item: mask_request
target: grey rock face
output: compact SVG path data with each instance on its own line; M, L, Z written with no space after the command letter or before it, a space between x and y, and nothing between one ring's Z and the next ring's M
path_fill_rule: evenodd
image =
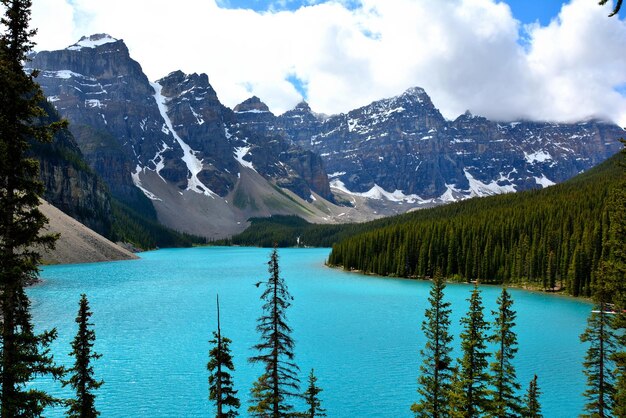
M563 181L603 161L621 148L618 139L624 135L624 130L613 124L594 120L579 123L565 124L520 121L511 123L498 123L466 113L453 121L446 121L422 88L411 88L398 97L377 101L367 106L322 120L314 115L305 103L278 117L278 125L294 142L321 155L335 185L341 185L353 192L369 192L377 185L389 193L399 190L405 195L416 195L423 199L455 200L460 198L536 188Z
M102 34L82 38L79 42L63 50L39 53L33 56L31 67L41 70L40 83L49 99L61 114L71 122L71 129L87 161L105 180L115 195L128 202L135 200L140 189L152 200L159 198L141 187L141 176L147 170L155 172L166 182L176 185L181 191L189 190L210 195L226 196L235 187L241 167L249 166L279 185L290 189L307 200L312 190L331 197L328 181L319 157L270 132L241 126L239 121L256 112L265 112L273 117L259 99L248 101L234 112L222 105L205 74L186 75L178 70L151 84L137 62L132 59L124 42Z
M52 102L61 115L70 121L70 128L88 162L103 178L111 189L112 193L126 201L133 200L137 192L130 175L137 165L154 166L153 158L165 145L173 149L173 139L163 131L163 124L154 99L154 91L138 63L130 58L128 50L123 41L113 39L107 35L93 35L64 50L36 53L29 66L41 70L38 80L50 102Z
M51 143L32 143L29 152L31 156L39 160L40 165L39 176L44 186L45 190L43 198L60 210L99 233L106 236L110 236L112 215L110 197L108 189L103 182L86 163L71 133L67 129L62 129L55 134ZM45 108L49 122L59 121L58 115L48 104Z

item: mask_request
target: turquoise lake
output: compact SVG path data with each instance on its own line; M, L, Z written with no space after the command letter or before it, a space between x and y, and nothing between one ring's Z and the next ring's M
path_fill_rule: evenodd
M262 369L246 362L258 340L255 321L261 312L260 289L253 284L267 277L268 249L211 247L187 249L165 249L141 254L141 260L92 264L44 267L41 276L44 281L28 290L33 306L33 318L39 330L57 327L59 337L52 347L57 361L70 365L70 343L76 332L75 318L81 293L86 293L91 305L97 338L96 350L104 356L95 363L96 374L106 382L97 393L97 407L104 417L204 417L214 415L214 410L208 400L207 363L211 332L216 328L215 295L220 294L222 334L231 339L236 372L233 380L242 402L240 416L246 416L249 390ZM419 352L425 342L421 328L430 282L364 276L324 267L329 249L280 249L281 271L295 300L286 314L296 342L295 352L304 388L308 374L312 367L323 390L321 396L329 417L411 417L410 405L417 400L417 378L421 361ZM574 417L583 411L585 382L581 366L586 347L578 341L592 306L584 301L511 289L515 303L519 349L516 361L518 376L524 393L534 373L538 375L543 413L545 417ZM446 289L446 299L452 303L455 346L459 345L459 320L466 312L472 285L450 284ZM484 286L481 291L488 319L500 291L498 287ZM34 384L61 395L69 393L55 382L42 379ZM64 411L59 408L47 411L46 417L62 417Z

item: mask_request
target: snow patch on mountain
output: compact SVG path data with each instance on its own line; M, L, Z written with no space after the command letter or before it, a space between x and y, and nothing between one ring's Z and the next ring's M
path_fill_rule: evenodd
M100 108L105 107L99 99L86 99L85 102L85 106L87 106L91 108Z
M530 164L534 164L536 162L544 162L550 160L552 160L552 156L546 151L542 150L531 153L528 153L524 152L524 156L526 161Z
M446 203L450 203L465 199L465 197L459 189L455 187L455 185L445 183L446 191L438 198L441 202Z
M99 34L95 35L92 35L88 37L83 37L75 44L67 48L68 50L79 51L85 48L93 48L109 43L113 43L118 41L118 40L108 35L104 34Z
M541 177L534 177L535 180L537 184L542 186L544 188L552 186L556 184L556 183L548 179L543 173Z
M134 185L138 188L143 192L145 196L152 200L157 201L162 201L162 199L161 199L151 192L143 187L142 183L139 177L139 173L143 172L143 168L139 165L137 165L136 168L135 172L132 172L131 175Z
M422 199L416 194L406 195L400 190L396 190L393 192L388 192L376 184L369 190L362 193L350 191L341 180L335 178L330 183L330 187L350 195L363 197L376 200L385 200L399 203L403 202L412 203L423 203L428 202Z
M475 178L464 168L464 173L469 183L469 187L470 197L487 196L498 194L511 193L516 192L515 186L511 184L507 185L501 185L497 183L500 181L508 181L508 178L500 174L500 178L497 180L492 180L490 183L486 184Z
M331 179L337 177L339 177L346 174L345 170L340 172L336 172L329 174L327 174L328 178Z
M235 111L236 114L248 114L252 113L253 114L257 114L270 113L270 112L266 110L255 109L251 109L249 110L239 111Z
M57 71L41 71L40 76L48 78L69 79L73 77L76 78L81 78L93 81L95 81L95 79L86 76L69 70L59 70Z
M234 156L235 158L242 166L247 167L255 171L257 171L256 170L251 162L244 160L243 157L248 154L251 148L252 147L249 146L245 147L238 147L234 148Z
M150 84L155 90L154 98L157 104L160 113L165 123L167 130L163 129L163 133L171 133L183 150L183 159L190 174L187 189L198 193L202 193L213 198L217 195L199 180L197 176L202 171L202 161L197 158L194 151L182 139L175 131L171 120L167 114L167 98L162 95L162 86L155 82Z
M205 123L205 122L201 115L196 112L195 111L191 105L190 103L189 106L190 110L195 118L198 125L201 125Z
M163 154L166 150L170 149L170 147L164 142L162 142L162 146L151 161L155 166L155 171L160 178L166 183L168 182L160 175L160 171L165 167L164 161L165 162Z

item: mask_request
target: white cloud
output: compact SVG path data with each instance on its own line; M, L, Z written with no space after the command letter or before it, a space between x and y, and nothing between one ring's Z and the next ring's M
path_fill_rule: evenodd
M346 111L379 98L395 95L412 86L424 87L445 116L452 119L467 109L494 119L513 119L523 117L552 120L572 120L595 116L608 117L626 126L626 99L613 89L626 83L626 21L607 17L607 10L588 0L572 0L547 27L536 25L526 28L524 47L520 45L520 25L506 4L495 0L362 0L361 8L345 7L345 0L325 2L311 1L309 6L292 11L258 13L248 10L230 10L219 7L215 0L180 0L175 3L163 0L40 0L33 4L33 25L39 28L38 44L41 49L65 48L83 35L104 32L125 40L134 58L139 61L150 79L156 79L178 69L188 72L206 72L223 103L232 107L253 94L262 98L276 114L294 106L302 98L286 78L294 74L307 85L309 102L314 110L326 113Z
M72 6L64 0L40 0L34 3L31 16L33 26L38 29L38 36L36 37L38 50L56 49L64 47L76 41L75 37L76 35L73 30L74 26L74 12Z

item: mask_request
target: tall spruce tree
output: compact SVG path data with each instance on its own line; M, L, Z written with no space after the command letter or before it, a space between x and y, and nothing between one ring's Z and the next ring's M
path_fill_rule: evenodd
M209 370L209 399L216 404L216 418L229 418L238 416L237 410L240 406L240 401L236 396L237 392L234 388L230 372L234 372L234 367L230 347L231 340L221 335L220 317L219 296L217 296L217 331L213 331L213 339L209 341L213 347L210 351L209 356L210 358L206 368Z
M317 417L326 416L325 409L321 407L321 400L319 394L324 390L317 385L317 378L314 374L314 370L312 368L308 378L308 386L306 391L304 392L303 397L306 403L308 408L305 413L301 414L303 417L312 418Z
M469 308L468 315L460 320L464 328L460 336L463 356L459 361L459 369L453 389L458 393L451 405L451 415L469 418L478 417L490 411L489 393L488 388L489 376L487 372L489 354L486 350L486 340L489 327L484 318L482 301L478 287L476 284L469 299Z
M92 351L96 337L93 328L93 323L88 322L92 315L86 295L82 293L79 305L79 310L75 321L78 325L78 331L71 345L73 350L70 355L74 357L74 366L68 370L69 378L63 381L64 386L70 385L74 390L77 398L68 400L69 409L67 415L70 418L93 418L101 414L95 409L95 397L94 390L98 389L104 382L100 381L94 379L94 372L92 361L99 359L102 355Z
M54 130L59 128L62 124L46 125L40 122L44 112L39 105L45 99L34 79L37 74L26 74L23 66L34 45L32 41L35 31L29 28L31 0L2 0L3 15L0 21L2 31L0 38L0 314L2 325L0 364L2 373L0 385L0 417L39 416L46 406L56 404L61 401L41 390L25 387L37 375L49 375L59 379L63 369L56 366L48 348L56 336L55 330L38 334L34 333L30 311L30 302L24 290L25 286L37 278L40 258L36 246L51 247L54 241L53 236L40 233L47 220L38 209L39 198L44 188L38 180L38 163L25 157L30 140L49 141Z
M523 411L523 418L542 418L543 416L541 413L541 406L539 401L539 397L541 393L538 386L537 379L537 375L534 375L534 378L530 381L529 386L527 392L525 396L525 405Z
M509 292L504 287L497 300L498 310L492 312L495 318L493 325L493 333L488 340L496 346L495 359L490 366L493 389L492 402L492 416L503 418L510 418L518 416L521 412L520 400L516 393L520 388L517 378L513 360L518 350L517 345L517 338L513 328L515 324L516 312L512 309L513 301Z
M612 417L614 390L614 374L611 357L615 350L614 337L609 321L610 314L606 313L606 304L600 304L598 311L590 314L585 332L580 337L580 341L590 343L583 364L585 374L587 378L587 390L583 393L587 400L584 410L590 413L582 416L599 417Z
M420 369L421 373L418 379L418 393L422 399L410 407L417 417L431 417L435 418L444 416L450 400L450 396L452 372L451 365L452 361L450 355L452 349L451 344L453 338L449 333L450 320L449 318L451 311L449 302L444 302L445 281L440 269L437 269L434 276L429 299L430 307L426 310L422 328L426 338L425 348L421 350L421 354L424 359Z
M249 407L248 411L254 416L278 418L292 415L293 406L287 402L289 398L299 397L299 380L297 376L299 368L293 361L294 357L294 342L291 336L291 329L287 323L286 316L286 311L292 299L284 280L280 275L277 249L273 248L268 265L269 278L265 283L265 289L260 297L264 302L262 309L264 313L257 319L257 329L261 337L261 342L253 347L259 354L250 358L250 362L263 364L264 372L254 384L252 391L253 400L254 404Z
M610 300L615 314L610 316L611 321L610 325L615 343L614 352L609 359L614 362L613 374L616 380L613 386L614 393L612 398L614 415L619 417L626 416L626 160L626 147L621 151L622 160L620 164L622 168L620 182L611 190L608 205L608 211L610 226L607 236L603 244L604 257L596 274L597 278L596 289L594 297L597 304ZM595 324L594 329L599 329L599 324ZM626 146L626 141L620 140ZM597 323L599 318L595 318Z

